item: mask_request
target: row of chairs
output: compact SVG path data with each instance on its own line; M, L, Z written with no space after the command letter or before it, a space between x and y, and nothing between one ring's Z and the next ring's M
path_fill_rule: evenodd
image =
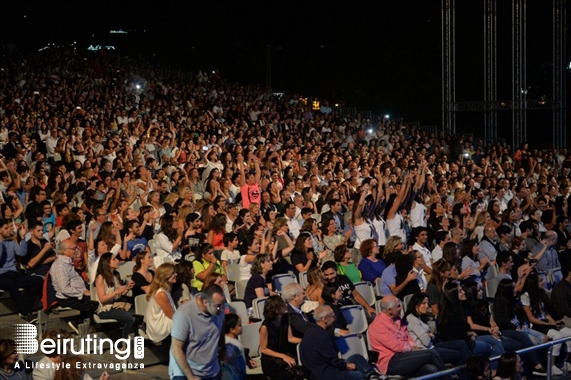
M257 367L253 369L247 368L247 376L262 375L260 359L261 358L260 345L260 335L259 331L262 323L261 321L242 326L242 333L239 338L244 347L249 350L250 357L257 363ZM361 333L352 333L342 337L336 338L335 342L339 352L339 356L344 359L347 359L355 354L361 354L368 362L369 358L369 348L364 335ZM299 352L299 344L297 347L298 361L302 366L303 364Z

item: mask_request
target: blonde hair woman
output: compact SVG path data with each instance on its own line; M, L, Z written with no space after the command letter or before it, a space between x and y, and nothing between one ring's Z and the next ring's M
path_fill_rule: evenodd
M192 206L194 201L194 196L193 192L191 188L185 186L180 189L178 193L179 197L179 198L183 200L182 203L184 205L188 205Z
M177 214L175 218L176 226L177 229L181 229L185 231L187 230L186 221L186 219L187 215L193 212L192 207L189 205L185 205L181 207L180 207Z
M478 243L483 237L484 233L484 226L488 223L490 222L490 216L488 212L486 211L481 211L481 212L477 214L477 216L475 220L473 232L470 237L470 239L477 239Z
M147 328L146 332L152 342L159 342L166 338L171 333L172 327L172 318L175 311L176 307L170 293L172 285L176 282L177 275L173 264L169 263L163 263L157 269L154 277L150 285L149 291L147 295L148 304L145 317Z

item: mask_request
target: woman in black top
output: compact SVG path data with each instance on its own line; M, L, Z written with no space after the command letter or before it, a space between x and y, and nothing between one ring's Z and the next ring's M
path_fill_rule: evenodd
M328 283L324 285L322 292L321 297L325 302L325 305L330 306L335 314L335 321L331 327L332 330L335 329L347 330L347 322L341 311L341 306L339 302L342 298L343 294L337 285ZM344 335L341 331L340 335Z
M396 280L396 285L398 286L405 281L410 272L413 270L413 265L416 258L414 251L406 255L402 254L397 256L395 263L395 268L397 273ZM398 294L398 298L403 300L405 296L412 294L417 294L421 292L418 282L414 280L408 282L405 286Z
M154 276L154 272L150 269L153 265L153 260L150 253L145 250L138 253L135 258L135 266L133 269L133 273L132 278L134 285L132 289L132 293L133 299L138 296L143 294L147 294L149 290L151 282Z
M533 346L533 344L528 335L522 332L511 330L500 331L499 327L491 316L489 310L487 301L484 300L482 287L476 282L467 282L462 286L466 293L466 305L465 309L468 323L471 329L478 334L478 339L485 341L489 340L495 344L499 338L505 351L515 351ZM525 358L525 363L530 364L529 369L539 376L545 376L546 372L543 368L535 351L527 354L522 354Z
M270 290L266 282L267 274L272 268L271 256L264 254L257 254L251 268L251 276L247 283L244 296L244 301L248 309L252 308L253 299L264 297L270 295Z
M290 349L290 344L297 344L301 342L301 339L294 337L289 323L289 319L287 311L287 305L280 296L275 295L268 298L264 305L264 320L260 329L260 349L262 354L261 361L263 373L272 380L279 380L294 379L297 377L290 371L285 369L298 366L296 360Z
M465 292L457 282L452 282L445 285L441 307L438 320L437 329L438 336L444 341L457 340L465 340L472 351L472 355L485 355L487 358L492 352L490 345L481 341L476 340L477 334L471 331L466 319L462 304L466 299Z
M294 273L299 281L299 273L304 271L308 271L311 267L316 266L318 261L313 249L313 244L310 233L301 233L297 238L293 252L292 251L291 261L294 268Z

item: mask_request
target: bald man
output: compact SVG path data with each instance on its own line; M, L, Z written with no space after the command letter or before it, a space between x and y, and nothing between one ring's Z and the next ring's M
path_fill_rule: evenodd
M538 260L536 267L537 272L543 279L546 289L550 289L556 284L563 279L561 271L561 265L559 261L557 249L557 233L551 230L545 232L542 243L536 245L531 249L534 259ZM550 271L553 273L553 277L547 275ZM560 269L553 270L558 267Z
M425 350L417 348L413 338L409 335L406 324L402 324L400 316L402 307L398 299L392 295L387 295L381 299L381 312L375 319L369 327L369 333L370 343L373 350L379 352L379 357L377 363L377 367L383 374L392 375L398 375L407 377L424 375L437 372L444 369L444 364L441 358L435 350Z
M487 224L484 228L484 235L478 246L478 256L481 261L485 257L487 257L491 263L491 261L495 261L497 255L500 251L500 248L498 239L498 235L494 226Z

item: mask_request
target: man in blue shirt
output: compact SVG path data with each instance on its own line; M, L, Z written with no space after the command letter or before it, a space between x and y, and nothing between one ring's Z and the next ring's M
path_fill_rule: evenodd
M223 290L218 285L214 284L205 288L199 295L182 305L173 316L172 337L169 366L169 375L172 380L220 379L220 366L218 358L218 348L224 345L224 335L222 331L224 319L225 300Z
M0 289L9 291L11 296L19 310L21 316L27 321L31 323L36 320L31 313L38 305L39 298L42 291L43 279L38 276L30 276L18 271L15 256L24 257L27 250L22 249L20 242L25 234L25 229L18 231L13 235L13 231L11 223L6 219L0 219ZM19 292L22 287L29 296L25 297Z

